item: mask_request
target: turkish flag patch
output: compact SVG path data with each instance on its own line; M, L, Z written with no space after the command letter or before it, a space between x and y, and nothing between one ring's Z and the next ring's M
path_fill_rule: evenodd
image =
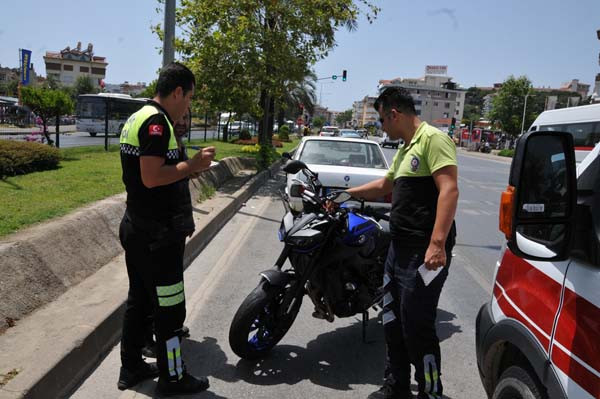
M163 134L163 125L153 124L151 125L149 125L149 135L152 136L162 136Z

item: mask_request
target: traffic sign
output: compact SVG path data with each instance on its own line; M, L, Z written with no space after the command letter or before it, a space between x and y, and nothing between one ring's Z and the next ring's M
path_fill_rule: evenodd
M332 75L331 79L332 78L334 80L338 79L337 78L337 75Z

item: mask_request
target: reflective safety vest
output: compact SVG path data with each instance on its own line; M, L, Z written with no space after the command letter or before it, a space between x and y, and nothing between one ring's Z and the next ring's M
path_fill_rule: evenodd
M144 122L154 115L161 113L154 105L146 105L130 116L121 131L120 142L121 151L129 154L139 156L140 154L139 145L139 131ZM167 158L170 153L177 153L178 147L173 127L168 118L165 116L169 130L170 137L169 140Z

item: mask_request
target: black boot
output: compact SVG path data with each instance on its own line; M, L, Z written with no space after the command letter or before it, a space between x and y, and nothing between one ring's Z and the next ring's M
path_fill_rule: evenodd
M134 368L129 368L121 367L119 376L118 385L118 390L124 390L130 388L147 379L152 379L158 377L159 371L156 363L149 363L141 362L140 365Z
M159 379L157 387L157 390L160 395L165 396L193 394L202 392L209 388L209 380L205 377L195 377L184 371L183 376L178 382L169 382Z

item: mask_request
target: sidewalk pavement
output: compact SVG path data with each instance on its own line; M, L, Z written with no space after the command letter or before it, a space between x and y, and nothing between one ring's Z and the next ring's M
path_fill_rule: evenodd
M54 301L32 313L0 336L0 399L65 397L97 366L119 338L128 284L124 255L120 254L96 272L66 292ZM249 170L229 180L221 187L214 197L199 204L194 209L196 231L186 244L184 264L186 268L223 226L266 180L277 172L282 164L278 161L270 169L250 177Z
M469 151L463 147L456 147L463 155L470 156L482 159L491 160L499 162L508 163L512 163L512 157L505 157L497 155L499 151L493 149L491 153L484 153L473 151Z

